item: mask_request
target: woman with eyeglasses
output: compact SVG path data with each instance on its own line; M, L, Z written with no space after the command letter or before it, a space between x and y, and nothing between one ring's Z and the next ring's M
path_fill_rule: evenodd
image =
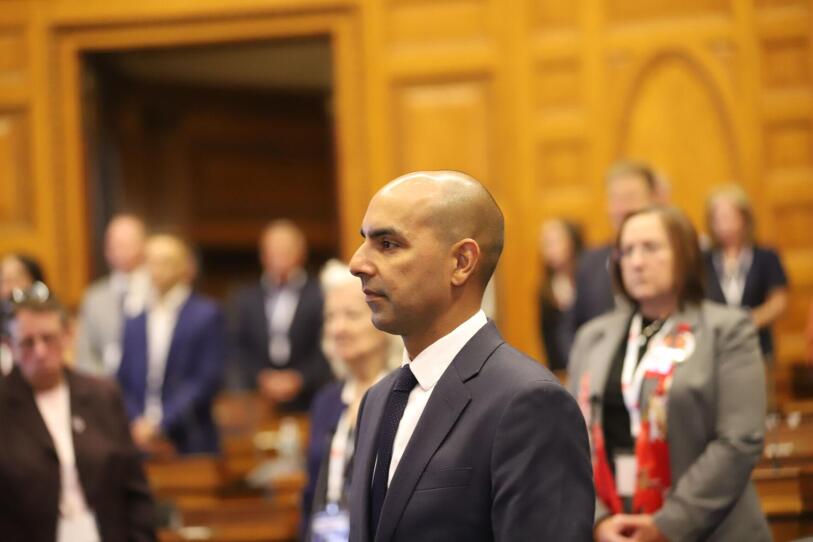
M772 538L749 476L763 449L765 402L764 376L755 325L744 311L703 300L703 264L695 230L684 213L671 207L652 207L627 215L618 231L611 271L618 292L631 303L590 322L579 331L570 357L569 372L571 392L577 397L587 423L591 439L597 499L595 541L768 541Z

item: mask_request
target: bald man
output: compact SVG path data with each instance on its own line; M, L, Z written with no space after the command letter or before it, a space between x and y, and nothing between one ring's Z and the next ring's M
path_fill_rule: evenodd
M146 246L146 267L151 281L151 292L145 312L125 323L122 358L117 374L124 396L134 442L146 452L155 451L166 440L181 454L212 453L219 451L218 435L212 416L212 403L222 381L226 352L225 323L223 313L213 301L192 292L191 285L196 272L195 262L189 247L178 238L166 234L150 237Z
M546 368L508 345L480 309L484 289L498 262L503 245L503 216L494 199L479 182L460 172L415 172L390 182L371 199L360 230L364 240L350 262L351 270L360 280L376 328L403 337L405 352L402 367L370 389L360 408L349 511L350 538L353 542L430 540L501 541L587 541L592 537L594 498L587 432L577 405Z
M104 254L111 273L92 284L85 293L81 305L75 357L77 370L98 375L114 375L121 358L122 325L126 318L135 316L143 310L149 282L143 266L144 260L145 226L137 216L122 214L114 217L108 225L105 234Z

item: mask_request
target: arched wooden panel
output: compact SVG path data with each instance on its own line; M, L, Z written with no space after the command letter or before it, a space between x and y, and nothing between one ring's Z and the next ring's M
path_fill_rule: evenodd
M619 130L619 156L642 159L654 164L672 181L672 202L687 211L698 226L702 227L704 197L711 185L738 180L739 171L736 147L731 134L731 123L717 93L709 80L692 60L682 55L669 55L656 58L643 71L625 109L622 126Z

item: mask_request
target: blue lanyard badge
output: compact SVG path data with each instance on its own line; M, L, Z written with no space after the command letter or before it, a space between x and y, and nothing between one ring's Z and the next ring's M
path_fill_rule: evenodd
M335 503L329 503L324 511L315 514L312 521L312 535L311 540L314 542L347 542L349 539L349 516L346 510L342 509Z

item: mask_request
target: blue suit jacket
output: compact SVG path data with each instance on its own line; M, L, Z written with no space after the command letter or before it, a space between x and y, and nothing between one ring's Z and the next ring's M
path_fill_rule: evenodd
M163 418L160 427L181 454L218 452L219 446L217 432L211 413L212 402L221 384L225 358L225 323L223 313L214 302L196 294L191 294L180 310L168 353L162 391ZM144 413L148 357L147 334L147 312L125 322L124 330L122 359L117 376L123 392L128 414L131 420Z

